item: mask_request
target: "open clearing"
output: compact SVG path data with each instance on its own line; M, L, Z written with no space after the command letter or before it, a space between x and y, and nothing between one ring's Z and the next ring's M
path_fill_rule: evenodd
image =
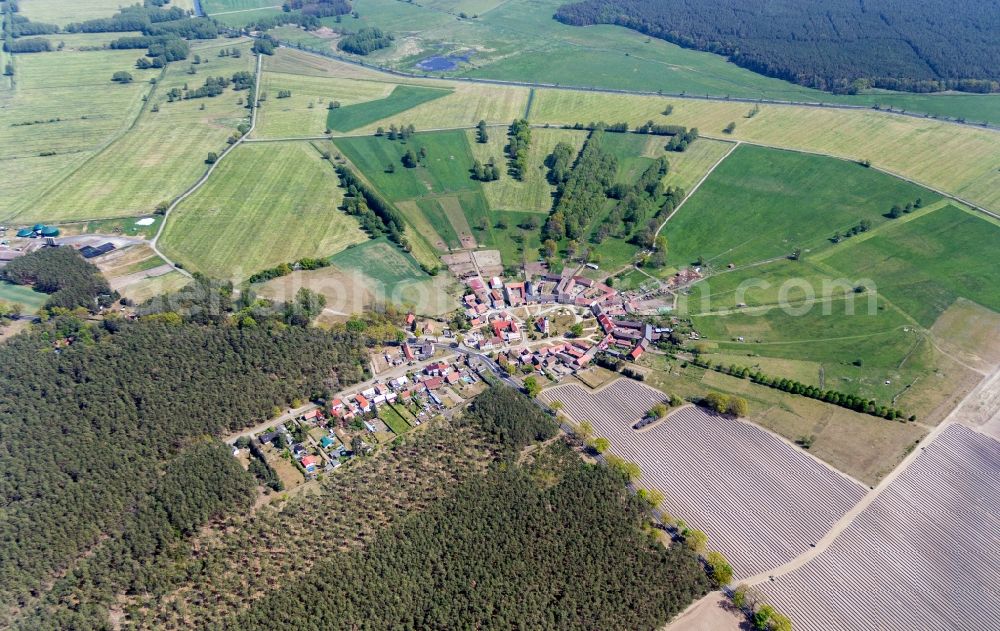
M299 289L304 288L324 295L327 300L325 315L344 318L352 314L359 313L375 305L375 296L366 289L367 277L356 271L346 272L334 267L328 267L317 270L296 271L286 276L276 278L255 287L260 296L273 300L283 302L293 301Z
M207 167L204 162L209 151L220 152L226 147L226 139L247 116L247 109L238 103L247 94L228 90L218 97L166 102L166 91L193 81L183 64L170 64L143 113L128 131L51 186L35 203L24 205L18 216L19 221L57 221L136 216L150 213L159 202L173 199L194 183ZM254 59L248 52L247 40L220 39L192 45L192 53L200 54L204 61L197 77L230 76L238 70L253 71ZM240 58L216 56L218 49L238 47L244 52ZM160 111L150 111L155 103ZM135 60L134 50L129 58Z
M884 216L894 204L904 205L920 198L925 205L933 204L940 197L927 190L850 162L805 154L740 145L724 160L667 225L665 233L670 243L670 260L677 265L687 265L701 255L707 263L721 268L730 263L740 265L787 255L796 247L808 252L831 245L829 240L836 232L846 232L865 218L875 226L888 220Z
M646 431L636 432L631 426L656 402L664 399L663 393L624 377L593 393L575 383L548 389L541 396L545 401L560 400L565 413L575 421L590 420L596 435L609 438L612 453L638 464L643 473L636 486L658 489L664 494L663 511L708 534L708 548L721 551L733 566L737 581L792 560L821 538L865 493L864 487L771 434L747 423L712 414L694 406L679 409Z
M48 295L40 292L35 291L29 287L10 283L4 281L0 281L0 303L9 303L21 305L24 314L31 314L37 312L48 299Z
M64 26L72 22L79 22L92 19L109 17L121 7L128 6L128 2L124 0L26 0L19 3L21 13L33 21L47 23L52 23Z
M343 192L331 167L310 144L302 142L246 144L236 148L219 166L205 185L175 209L168 222L160 243L165 253L190 268L218 278L243 279L263 269L304 257L328 256L367 238L354 219L339 210Z
M995 483L1000 470L1000 442L961 426L953 425L926 446L913 462L820 554L803 565L759 585L766 598L794 621L797 630L822 631L833 628L855 631L871 630L874 620L881 629L977 629L1000 628L1000 610L996 606L996 594L1000 592L1000 576L995 569L996 537L1000 529L1000 486Z

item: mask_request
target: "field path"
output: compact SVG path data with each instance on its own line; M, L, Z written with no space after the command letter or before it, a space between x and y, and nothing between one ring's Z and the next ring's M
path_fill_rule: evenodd
M246 139L253 131L256 125L258 109L257 105L262 67L262 55L258 54L252 104L250 118L250 127L247 132L240 137L232 144L227 147L209 167L200 179L174 200L166 210L158 230L149 243L154 252L176 270L188 277L192 277L191 273L179 266L158 248L157 243L164 230L171 213L179 204L198 190L209 178L219 163Z
M716 161L712 166L691 189L684 198L666 218L662 222L654 235L654 242L666 224L684 205L694 194L698 189L709 177L714 171L743 141L735 141L727 152Z
M1000 367L993 374L985 378L972 390L963 399L941 423L922 440L920 448L915 449L903 459L897 467L841 518L832 527L816 545L789 562L774 569L762 572L741 582L751 585L766 583L773 577L781 576L804 566L827 549L884 490L918 457L924 448L929 445L946 429L952 424L961 422L969 414L963 409L967 407L977 407L984 401L995 401L1000 383ZM995 423L997 419L995 415L990 423ZM971 426L975 423L965 423Z

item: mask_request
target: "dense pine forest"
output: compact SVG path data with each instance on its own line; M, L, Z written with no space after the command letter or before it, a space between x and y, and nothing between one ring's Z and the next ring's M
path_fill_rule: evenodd
M109 554L116 558L113 584L142 584L138 562L168 548L171 538L193 530L205 520L232 507L245 505L247 477L240 467L218 468L219 452L204 451L205 438L271 418L279 408L324 390L361 380L364 345L361 335L298 327L238 328L221 324L198 324L175 313L154 314L134 322L113 319L96 326L57 309L39 330L16 337L0 347L0 506L0 604L32 608L37 588L88 553ZM224 447L224 465L233 463Z
M694 553L684 545L665 548L643 529L646 505L626 491L624 476L610 468L585 464L561 442L543 451L533 463L494 466L486 476L472 476L451 495L410 516L382 534L366 548L321 562L301 581L260 601L227 628L256 629L315 627L329 629L657 629L710 588L710 581ZM495 389L470 417L472 422L511 430L492 435L510 447L544 427L545 414L526 400L514 404L517 393ZM516 410L499 407L503 402L513 402ZM521 424L522 410L530 418Z
M617 24L684 46L728 56L735 63L756 72L825 90L851 93L868 86L920 92L950 89L973 92L1000 91L1000 10L995 2L972 0L879 0L860 2L849 0L814 1L778 0L709 0L694 2L683 0L585 0L560 6L554 18L570 25Z

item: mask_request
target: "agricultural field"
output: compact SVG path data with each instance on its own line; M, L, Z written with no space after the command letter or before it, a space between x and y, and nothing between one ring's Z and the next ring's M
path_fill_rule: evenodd
M353 104L334 109L328 111L327 128L343 132L351 131L370 124L375 121L382 120L451 94L450 90L407 85L396 85L387 97L361 104Z
M17 56L15 62L15 89L0 93L0 157L5 163L5 174L0 187L0 220L32 208L32 202L103 146L124 132L140 112L143 96L151 90L145 79L156 78L158 71L131 69L135 59L134 51L115 51L105 50L83 51L64 50ZM111 74L119 70L129 70L137 80L127 86L110 82ZM84 91L88 98L79 98Z
M587 132L556 129L532 129L528 155L528 167L523 182L510 176L505 167L507 161L504 150L508 140L507 126L488 128L488 143L478 143L476 130L467 130L467 136L474 158L485 164L491 160L501 167L500 180L484 183L482 188L491 210L511 210L534 211L548 213L552 208L554 188L547 180L547 169L543 164L558 142L566 142L579 151L587 137Z
M205 185L172 212L159 243L167 255L184 264L186 268L199 271L213 277L238 280L269 267L307 257L329 256L367 238L354 219L339 210L343 192L332 168L308 142L245 144L236 148L218 167Z
M458 83L454 84L444 83L435 85L454 87L451 94L429 101L398 114L392 114L358 128L356 132L373 132L380 126L387 128L391 124L413 124L418 130L472 127L482 119L489 123L508 123L524 116L528 104L530 90L526 88L467 84Z
M834 95L757 74L727 62L723 57L681 47L616 26L600 25L581 28L564 25L551 18L562 0L546 0L542 2L480 0L458 3L402 3L395 0L359 0L353 4L361 19L346 18L339 24L333 17L322 20L329 27L351 31L374 25L397 34L396 46L369 56L374 62L410 72L425 73L417 64L428 57L455 55L469 60L435 74L618 89L786 100L887 107L967 120L1000 122L1000 98L996 95L954 94L924 95L873 90L857 95ZM284 27L275 34L283 39L320 50L335 50L334 38ZM227 23L237 25L264 15L261 11L218 16ZM231 10L238 2L209 0L209 13ZM469 18L457 18L463 11Z
M1000 288L996 282L1000 277L1000 259L995 255L1000 249L1000 227L953 205L949 205L907 222L889 225L868 239L833 249L822 261L854 278L872 278L880 293L926 328L932 326L936 319L960 297L974 302L1000 313Z
M253 133L256 138L276 138L314 136L323 134L327 128L328 106L330 102L337 101L347 110L351 105L384 99L393 91L393 85L388 83L321 77L281 72L265 71L262 75L261 90L269 95L259 110L257 125ZM291 97L277 99L280 90L291 90ZM271 63L269 58L264 67Z
M708 534L708 548L721 551L731 563L737 580L782 564L804 552L865 495L865 487L758 427L689 406L676 410L663 421L638 432L631 427L654 403L664 400L664 393L624 378L594 392L573 383L545 390L541 396L547 401L560 400L564 412L575 421L590 420L596 436L609 438L611 453L638 464L643 473L636 486L660 490L664 494L663 511Z
M753 106L745 103L704 101L559 90L536 89L530 116L532 123L568 124L598 120L627 122L633 126L652 120L657 123L697 127L703 135L802 151L828 154L850 160L870 160L872 165L996 210L1000 209L1000 172L991 166L1000 162L1000 143L996 143L997 131L879 112L767 105L760 105L757 113L750 117ZM733 134L723 134L722 129L730 122L736 122ZM667 104L674 108L670 115L663 116Z
M663 230L670 243L670 261L677 265L687 265L701 257L705 265L722 268L729 264L740 266L785 256L797 247L808 253L829 246L834 233L845 232L866 218L875 227L889 220L884 217L895 203L901 206L919 199L927 206L941 198L930 191L853 163L819 156L741 145L727 157Z
M358 282L365 293L370 295L371 305L384 304L411 305L419 314L438 315L455 310L455 294L458 289L446 275L429 276L419 266L412 256L404 252L384 238L380 238L349 247L331 258L331 263L337 270L354 275L353 282Z
M1000 520L996 508L1000 502L1000 490L995 477L1000 455L1000 442L969 429L955 424L922 448L921 452L828 547L802 565L759 584L766 599L794 619L797 630L816 631L834 628L856 631L872 628L873 620L882 628L995 628L1000 626L1000 614L993 597L1000 589L1000 578L995 570L996 534L1000 529Z
M749 420L793 442L809 436L812 442L809 452L839 470L869 485L873 485L889 473L928 431L918 424L890 422L842 408L752 383L746 380L692 366L681 366L662 357L648 355L642 359L642 365L653 369L646 380L656 388L686 398L699 398L712 391L743 397L748 401L750 409ZM797 363L784 366L792 375L805 368ZM750 365L754 360L748 357L736 364ZM817 379L814 373L807 382Z
M226 147L226 140L247 117L247 109L239 103L247 95L231 91L217 97L168 102L165 95L168 90L193 81L182 64L170 64L142 113L127 131L101 148L90 158L53 184L37 202L25 206L16 219L27 223L38 220L51 222L136 216L150 213L159 202L173 199L194 183L207 167L204 161L209 151L220 152ZM192 45L192 52L201 55L203 63L197 77L230 75L239 70L252 71L254 62L246 40L221 39ZM240 47L244 54L239 58L217 56L219 48ZM151 111L154 105L160 108L158 112Z
M120 7L128 6L128 2L124 0L77 0L70 2L63 0L25 0L18 3L22 14L33 21L64 26L72 22L78 22L94 19L108 17L117 12Z

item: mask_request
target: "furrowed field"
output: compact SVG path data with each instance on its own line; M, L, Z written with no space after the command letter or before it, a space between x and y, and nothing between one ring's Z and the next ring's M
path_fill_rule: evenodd
M205 186L177 207L170 217L160 243L165 253L190 268L218 278L243 279L263 269L304 257L322 257L332 255L349 245L367 239L355 220L338 209L343 195L332 168L308 142L250 144L240 146L221 163Z
M226 139L247 116L247 110L239 101L245 101L247 93L230 90L216 97L167 102L166 93L171 88L203 83L208 76L229 76L238 71L252 71L254 62L245 40L217 40L192 46L193 54L200 54L203 60L196 75L189 75L182 64L171 64L141 114L129 130L52 186L40 200L24 208L18 217L19 221L58 221L142 215L151 212L157 203L174 198L195 182L206 169L205 159L209 151L220 152L226 147ZM218 56L219 49L239 47L243 52L240 58Z

